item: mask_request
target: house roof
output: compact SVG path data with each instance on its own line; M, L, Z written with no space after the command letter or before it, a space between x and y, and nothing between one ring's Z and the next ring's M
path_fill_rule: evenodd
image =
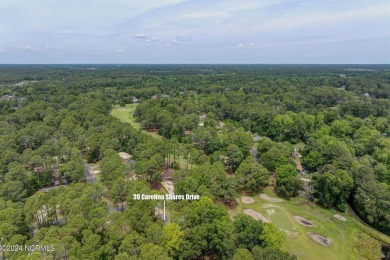
M127 160L132 158L133 157L129 154L125 152L120 152L118 153L120 157L124 160Z

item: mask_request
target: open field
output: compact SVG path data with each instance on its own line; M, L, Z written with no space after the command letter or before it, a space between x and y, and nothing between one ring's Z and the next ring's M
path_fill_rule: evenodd
M126 104L124 107L117 105L114 106L111 112L111 115L119 119L120 121L131 124L134 128L138 129L142 128L141 127L140 123L136 122L136 118L133 116L133 112L134 112L138 104ZM141 130L145 133L157 139L162 139L162 136L159 135L155 132L149 132L145 130Z
M230 211L231 216L241 213L246 209L251 209L260 213L269 219L281 230L285 232L287 236L287 240L282 249L296 255L300 259L360 259L353 251L353 237L362 231L354 217L349 213L338 213L348 220L344 222L332 216L338 212L332 209L325 209L301 197L296 198L279 202L266 201L254 195L254 203L250 204L245 204L241 202L241 195L238 200L239 204L234 210ZM323 246L314 241L308 234L309 232L318 234L328 238L333 242L328 246ZM310 227L302 226L293 219L294 215L300 216L313 222L314 226ZM277 197L271 188L267 188L262 192L273 198Z

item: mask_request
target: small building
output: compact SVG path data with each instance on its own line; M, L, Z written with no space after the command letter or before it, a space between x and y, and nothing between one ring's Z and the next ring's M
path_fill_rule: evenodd
M172 181L173 179L174 170L171 168L169 168L165 170L161 175L162 182L163 181Z
M139 99L137 99L137 98L133 96L132 101L134 103L139 103Z
M120 152L118 153L122 160L125 165L127 165L131 159L132 157L131 155L125 152Z

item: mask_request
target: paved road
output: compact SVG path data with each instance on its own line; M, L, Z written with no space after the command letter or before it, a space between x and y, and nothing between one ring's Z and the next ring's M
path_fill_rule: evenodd
M85 169L86 172L87 182L94 183L96 183L97 182L96 177L93 173L93 171L90 165L84 162L83 165Z

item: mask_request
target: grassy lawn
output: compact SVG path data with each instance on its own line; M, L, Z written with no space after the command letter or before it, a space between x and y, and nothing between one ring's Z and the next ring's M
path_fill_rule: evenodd
M179 165L180 169L185 170L187 166L186 164L186 160L182 157L184 156L180 156L178 160L177 161ZM188 169L191 169L195 167L196 166L190 163L188 163ZM172 159L173 161L173 158Z
M133 112L134 112L138 104L126 104L126 106L122 107L118 105L115 105L112 110L111 115L119 119L120 121L131 124L134 128L138 129L142 128L141 127L140 123L136 122L136 118L133 116ZM155 132L150 132L143 130L141 130L145 133L157 139L162 139L162 136L159 135Z
M332 209L325 209L301 197L281 202L271 202L261 199L258 195L254 195L254 203L250 204L244 204L239 196L239 204L234 210L229 213L233 216L236 215L244 209L252 209L259 212L269 219L280 229L284 231L287 236L287 240L282 249L296 255L300 259L360 259L353 251L353 237L361 232L356 221L350 213L338 213L347 218L346 223L333 217L337 212ZM312 240L307 234L307 232L316 233L330 238L332 241L331 245L327 247L321 245ZM314 223L314 227L308 227L300 225L293 219L293 215L299 215L309 220ZM263 192L271 197L277 197L271 188L267 188Z

